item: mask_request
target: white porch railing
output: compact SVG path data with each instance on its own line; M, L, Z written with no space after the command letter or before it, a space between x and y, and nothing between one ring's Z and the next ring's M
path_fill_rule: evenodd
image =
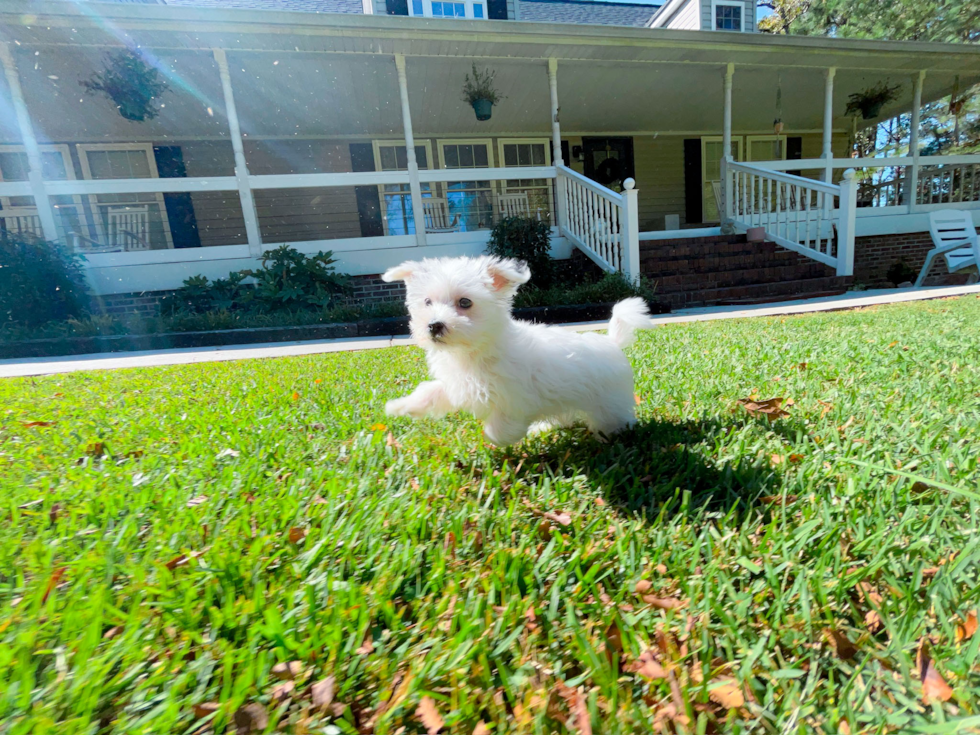
M560 164L557 170L556 188L559 201L558 210L561 214L559 221L560 232L603 269L609 272L621 271L632 281L638 281L640 274L637 193L633 179L626 179L622 194L617 193Z
M769 240L834 268L839 276L853 275L854 247L857 187L853 171L847 171L841 184L837 185L767 169L757 164L736 163L729 157L722 161L722 176L724 221L742 229L762 227Z

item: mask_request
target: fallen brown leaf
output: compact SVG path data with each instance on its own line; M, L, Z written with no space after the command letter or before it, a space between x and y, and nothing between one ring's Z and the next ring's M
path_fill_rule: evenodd
M64 576L65 572L67 571L67 567L63 566L55 569L50 576L46 589L41 600L42 604L46 603L46 602L52 592Z
M260 703L251 703L242 706L234 714L234 719L239 735L245 735L252 732L265 730L268 725L268 715L265 708Z
M289 531L288 537L290 542L294 544L298 544L307 536L307 531L301 527L292 527Z
M977 611L974 610L968 613L964 621L956 627L956 641L960 642L968 640L978 631L978 620Z
M356 654L364 656L368 655L374 651L373 641L369 633L365 638L361 646L355 650Z
M444 727L444 721L439 713L434 700L425 695L421 700L415 713L416 716L426 729L428 735L435 735Z
M61 508L61 505L58 503L54 503L49 511L49 523L54 524L59 516Z
M772 454L770 458L770 462L772 466L777 466L782 464L783 460L782 456L778 454Z
M455 549L456 551L456 537L454 532L451 531L446 534L444 541L444 548L452 559L456 559Z
M889 342L888 348L891 348L897 345L898 343L898 341L897 340L890 343Z
M796 367L799 371L803 371L807 370L808 366L808 362L800 362Z
M295 401L299 400L300 396L298 392L293 392L292 396L291 397L293 401Z
M111 640L119 636L124 630L123 626L114 626L109 629L103 634L103 640Z
M295 682L291 680L285 681L273 687L271 694L272 700L278 704L291 697L295 689Z
M189 507L195 507L204 503L209 499L206 495L199 495L187 501L186 506Z
M574 723L568 725L570 731L579 733L579 735L592 735L591 720L587 704L581 688L572 688L559 681L556 685L556 691L565 701L574 719Z
M821 418L824 418L833 408L833 404L822 400L818 399L818 403L822 405Z
M851 735L851 729L849 723L845 720L840 720L838 727L838 735Z
M782 397L776 397L774 398L756 401L751 399L740 399L736 402L742 406L751 416L764 415L770 422L782 417L791 415L780 407L786 402L786 405L793 405Z
M667 567L662 563L658 563L655 567L655 569L658 573L662 575L667 575L668 571Z
M86 446L85 453L93 457L98 458L103 456L106 454L105 445L101 440L96 442L91 442Z
M202 702L204 703L195 704L192 709L195 718L200 719L207 717L220 709L219 703L215 702Z
M662 598L651 595L644 595L640 598L646 603L657 609L668 610L678 609L686 605L683 601L677 598Z
M490 728L481 720L476 726L473 731L472 735L490 735Z
M709 698L726 709L736 709L742 707L745 702L744 695L741 688L735 679L731 677L719 677L712 680L709 686Z
M640 398L638 394L634 394L634 401L636 405L640 405L642 403L642 399Z
M386 446L393 448L399 448L401 445L395 438L393 434L389 431L386 437Z
M183 554L176 556L165 564L166 568L171 571L187 564L192 560L197 558L204 554L206 550L202 550L197 552L193 552L187 555Z
M642 579L637 582L635 586L635 590L637 594L643 594L647 592L652 588L652 584L650 581Z
M282 662L275 664L272 668L271 673L277 678L281 680L293 680L299 678L304 674L305 670L303 663L297 660L286 662Z
M654 651L649 649L642 653L635 667L635 672L644 678L650 680L666 679L668 672L659 662Z
M763 496L759 498L760 502L768 504L779 504L784 505L796 502L799 499L797 495L789 494L784 496L780 495L768 496Z
M928 638L923 638L920 643L917 655L917 667L923 691L923 700L927 703L933 700L947 701L953 696L953 691L934 667L928 649Z
M555 522L562 526L568 526L572 523L572 519L570 515L566 513L559 513L548 511L543 513L543 517L547 519Z
M335 677L329 676L313 685L311 691L313 706L322 711L330 707L333 701L335 692Z
M21 422L25 428L48 427L53 425L57 422L49 421L29 421L27 422Z
M788 459L791 464L798 464L804 459L804 455L800 454L790 454Z
M834 628L827 628L823 630L824 636L828 643L840 659L847 660L853 659L859 650L856 645L852 643L844 633Z

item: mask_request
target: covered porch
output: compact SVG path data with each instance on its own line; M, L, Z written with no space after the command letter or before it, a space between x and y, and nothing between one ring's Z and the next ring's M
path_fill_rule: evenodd
M765 226L768 238L847 277L853 273L856 236L924 231L928 210L940 205L980 211L976 157L861 159L862 166L895 168L895 193L859 200L858 178L845 177L854 127L844 112L849 95L882 81L902 85L898 98L879 112L881 120L949 94L957 74L964 85L980 79L980 52L969 48L698 32L359 16L291 14L118 5L27 4L2 13L3 111L0 117L0 227L69 243L83 253L98 294L169 290L199 272L213 278L252 266L265 251L285 243L305 252L334 250L341 272L373 275L406 258L481 253L492 224L513 213L536 217L551 224L557 258L579 249L605 270L621 270L632 278L657 269L640 257L641 243L720 235L722 227ZM140 122L124 120L110 101L78 86L102 68L105 52L135 46L168 82L156 117ZM502 100L485 123L459 98L464 76L474 65L493 70Z

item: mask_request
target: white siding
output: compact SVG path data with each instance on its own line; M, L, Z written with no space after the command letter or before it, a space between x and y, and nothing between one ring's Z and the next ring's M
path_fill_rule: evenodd
M664 25L669 28L699 30L700 29L699 8L699 0L687 0L666 22Z

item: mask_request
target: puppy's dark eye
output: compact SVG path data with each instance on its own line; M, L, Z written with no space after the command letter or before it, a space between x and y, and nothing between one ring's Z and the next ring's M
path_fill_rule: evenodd
M461 309L469 309L472 305L472 301L466 297L459 299L458 304Z
M428 298L426 298L424 302L425 306L431 306L432 304L432 300Z

